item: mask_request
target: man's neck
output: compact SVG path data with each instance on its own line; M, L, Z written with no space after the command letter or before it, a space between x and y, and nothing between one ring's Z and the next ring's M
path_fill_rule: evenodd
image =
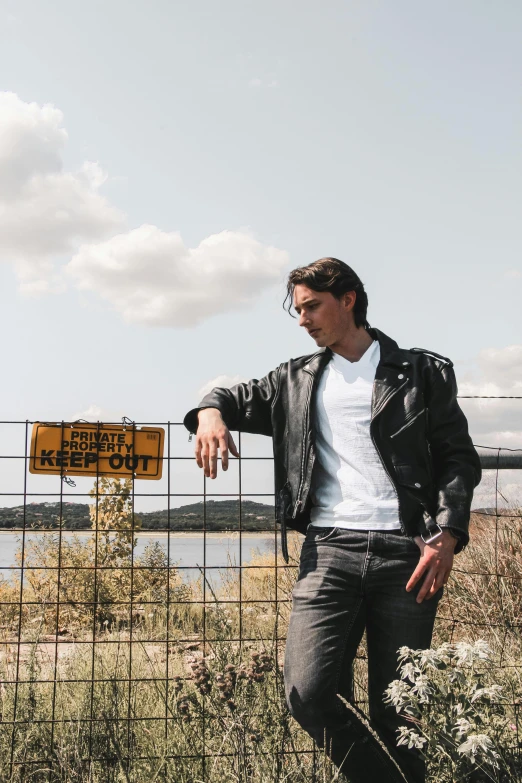
M341 340L329 346L332 351L352 362L356 362L360 360L363 355L372 343L373 339L366 329L362 327L357 328L355 327L347 332Z

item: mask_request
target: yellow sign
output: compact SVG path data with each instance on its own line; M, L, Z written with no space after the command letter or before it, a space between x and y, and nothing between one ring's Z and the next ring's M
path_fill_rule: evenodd
M140 479L161 479L164 441L164 428L138 427L131 425L111 425L83 423L59 423L55 424L35 422L33 426L29 465L30 472L34 474L50 474L84 476L108 476L124 478L133 476Z

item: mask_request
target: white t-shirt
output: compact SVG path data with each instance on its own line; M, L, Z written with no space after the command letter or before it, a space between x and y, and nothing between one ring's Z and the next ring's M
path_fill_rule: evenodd
M397 496L393 485L383 465L370 436L371 406L374 377L380 354L379 342L375 339L358 362L351 362L335 352L319 379L312 413L315 417L316 437L316 460L312 476L311 495L313 505L310 516L314 526L367 530L388 530L400 528Z

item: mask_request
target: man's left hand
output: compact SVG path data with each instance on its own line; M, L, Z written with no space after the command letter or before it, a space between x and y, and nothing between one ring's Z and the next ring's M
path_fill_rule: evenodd
M442 534L431 543L426 544L419 535L414 539L421 550L421 556L419 562L406 586L406 591L411 591L421 577L425 575L423 582L416 599L417 603L421 603L425 599L431 599L441 587L446 584L449 578L453 564L454 552L457 540L448 530L443 530Z

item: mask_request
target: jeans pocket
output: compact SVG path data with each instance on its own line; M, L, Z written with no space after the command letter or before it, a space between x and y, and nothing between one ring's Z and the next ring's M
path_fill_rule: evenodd
M306 540L308 542L312 542L317 543L326 541L333 537L338 530L335 526L330 527L326 527L314 526L310 524L307 529Z
M408 548L409 548L414 552L420 556L421 550L417 542L415 541L413 536L405 536L405 539L407 543Z

